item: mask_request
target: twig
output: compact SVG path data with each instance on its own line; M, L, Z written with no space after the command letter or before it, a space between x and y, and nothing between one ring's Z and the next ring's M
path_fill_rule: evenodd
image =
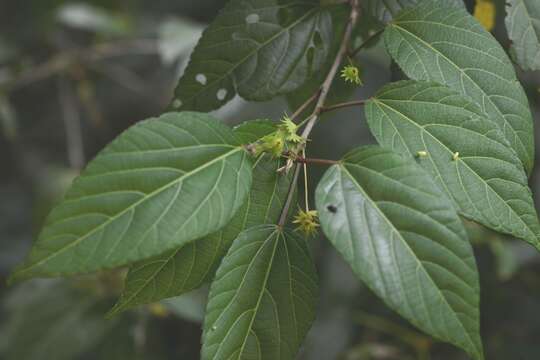
M320 93L320 90L319 90L315 93L302 104L291 116L291 120L295 120L300 114L302 114L311 103L316 100Z
M69 163L71 168L79 170L83 168L85 161L80 119L80 115L76 105L76 101L73 96L73 89L71 89L70 83L64 78L60 78L58 82L59 84L59 99L65 128L67 149Z
M360 45L355 49L350 51L349 54L349 55L351 58L356 56L360 50L361 50L375 39L377 38L384 32L385 28L382 28L373 34L369 37Z
M347 54L348 46L351 38L352 32L356 24L359 14L358 0L350 0L351 12L340 47L333 64L318 92L316 105L312 114L308 117L309 119L301 135L307 141L310 134L321 113L323 108L333 81L345 55ZM278 224L278 226L283 227L286 221L288 212L291 205L294 193L298 179L298 175L300 170L300 166L296 165L295 172L289 191L287 199L282 211Z
M294 195L301 168L300 164L294 164L294 174L289 187L286 201L280 216L278 223L278 227L283 227L287 219L288 211L291 205Z
M328 165L332 165L339 164L339 161L327 159L310 158L300 157L295 158L295 162L302 164L313 164Z
M355 318L361 325L393 336L410 345L416 350L419 359L429 359L431 343L430 339L414 331L409 330L399 325L380 317L368 314L360 310L355 316Z
M14 78L0 84L0 86L8 90L14 90L38 81L43 80L62 72L66 70L76 63L89 63L107 59L111 57L135 54L143 55L148 54L157 54L157 41L144 39L123 44L115 43L98 44L87 48L63 51L44 62Z
M342 108L357 106L362 106L365 104L366 100L356 100L358 101L353 101L341 103L325 107L321 110L321 113L323 113Z
M349 20L339 51L327 76L321 87L319 96L314 111L301 136L307 139L313 128L323 108L333 81L343 59L347 52L347 48L355 25L356 24L359 12L358 7L358 0L350 0L351 7L351 11Z

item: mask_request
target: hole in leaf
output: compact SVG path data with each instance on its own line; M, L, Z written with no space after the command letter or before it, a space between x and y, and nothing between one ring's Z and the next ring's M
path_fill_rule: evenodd
M327 208L328 211L335 214L336 212L337 214L337 210L338 210L336 206L332 205L328 205Z
M199 83L203 85L206 85L207 81L207 77L203 74L201 73L196 75L195 80Z
M260 18L258 14L257 14L254 13L247 16L246 16L245 20L247 24L254 24L259 22Z
M227 94L227 90L223 88L222 88L218 90L216 96L218 100L222 101L226 98Z
M321 35L319 31L315 31L313 37L313 42L316 48L322 48L323 46L323 41Z

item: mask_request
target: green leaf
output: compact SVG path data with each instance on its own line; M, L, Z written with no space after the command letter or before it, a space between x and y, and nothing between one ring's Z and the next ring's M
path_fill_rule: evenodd
M222 359L235 360L246 359L293 360L302 342L314 319L318 289L316 273L305 239L293 233L273 225L263 225L248 229L240 234L233 244L220 266L211 287L204 325L202 360Z
M259 119L257 120L252 120L244 122L234 127L233 131L243 144L247 144L252 143L277 130L277 124L270 120Z
M507 10L506 25L509 36L513 43L512 48L516 59L519 65L525 70L540 70L540 2L537 0L508 0L507 5Z
M326 61L333 38L333 26L330 11L331 7L321 7L318 0L231 0L203 34L191 57L190 62L175 91L175 99L172 104L173 109L208 111L221 107L237 93L246 100L262 101L295 90L319 70Z
M27 260L12 277L20 279L38 276L55 276L90 272L124 265L165 252L216 231L228 223L242 204L251 186L251 160L230 129L208 115L195 113L171 113L141 122L127 130L103 150L88 166L81 176L75 181L62 202L51 212L42 231Z
M437 338L451 343L465 350L476 359L484 359L479 330L479 288L477 271L472 249L468 241L465 230L451 203L422 168L399 154L374 146L356 149L344 157L341 164L329 168L316 189L316 202L323 231L352 268L356 275L390 306L416 326Z
M385 86L366 106L366 114L371 131L381 145L415 158L430 173L440 187L455 203L463 215L497 231L503 232L525 240L540 250L539 238L540 226L525 173L516 155L509 147L498 127L484 116L479 107L461 95L446 87L435 83L408 81L403 81ZM423 156L417 155L420 150L428 153ZM459 156L455 161L453 157L459 151Z
M384 23L391 21L401 10L414 6L423 0L387 0L383 1L379 0L366 0L361 2L361 4L368 14L373 16ZM436 3L438 2L446 5L464 7L463 0L431 0Z
M320 88L333 64L336 54L338 53L345 28L341 27L336 29L333 34L333 38L330 43L329 55L319 71L314 74L298 88L293 92L287 94L286 99L290 109L293 111L300 107L306 101ZM345 101L352 96L357 86L344 82L337 73L331 87L326 102L326 106ZM335 24L346 24L349 14L349 9L341 7L336 7L331 11L332 21ZM313 110L315 105L313 102L299 117L308 116ZM344 65L349 64L344 62Z
M527 172L531 172L534 162L534 136L532 118L527 99L523 89L517 80L514 68L505 52L493 36L488 32L469 14L463 9L434 5L429 1L401 13L387 28L384 35L386 45L390 54L409 77L416 80L429 80L444 84L468 97L481 106L488 118L497 124L524 165Z
M276 173L280 165L279 160L273 160L267 155L262 155L255 163L253 169L253 182L250 195L247 200L229 224L217 232L187 244L182 247L150 259L142 261L132 266L125 281L125 288L118 302L110 312L110 315L138 305L154 302L162 299L180 295L192 290L211 280L217 267L233 241L243 229L257 225L277 222L290 184L292 172L287 176ZM252 142L276 130L275 124L269 121L256 121L247 122L235 128L234 132L246 143Z

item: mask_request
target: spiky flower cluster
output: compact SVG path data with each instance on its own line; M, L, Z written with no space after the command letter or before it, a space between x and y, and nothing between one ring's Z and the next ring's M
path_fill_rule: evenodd
M347 82L349 82L358 85L362 85L362 81L360 77L360 72L358 68L356 66L352 65L347 65L342 69L341 73L341 77Z
M307 236L311 236L316 234L318 226L320 226L318 222L318 212L315 210L309 210L303 211L305 210L300 209L294 219L293 223L297 224L297 230L303 232Z
M253 149L254 155L258 156L262 153L269 153L273 158L281 157L286 152L292 154L296 154L300 145L306 142L304 138L297 134L298 130L298 125L293 122L289 117L285 116L277 127L276 131L262 138L256 143L254 144Z

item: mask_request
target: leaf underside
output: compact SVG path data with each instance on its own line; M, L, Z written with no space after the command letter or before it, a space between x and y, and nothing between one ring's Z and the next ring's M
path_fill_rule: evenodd
M426 172L412 161L388 150L373 146L354 150L345 157L341 164L332 166L323 177L316 190L316 203L324 233L350 265L357 276L362 280L391 307L422 330L437 338L451 343L465 350L476 359L484 359L479 330L479 292L478 275L472 250L461 222L448 199L439 189Z
M513 53L519 65L525 70L540 70L540 1L536 0L507 0L507 8L506 26L510 39L513 43L512 48Z
M461 95L442 85L426 82L404 81L385 86L366 106L366 115L371 131L382 146L412 157L432 175L438 185L455 203L460 212L466 217L493 229L525 240L540 250L538 238L540 227L531 192L527 183L527 177L516 156L505 140L503 135L495 124L487 119L477 105ZM418 151L425 151L427 155L420 157ZM458 159L454 159L455 152L459 153Z
M408 10L401 12L385 31L384 39L389 53L410 79L434 81L445 85L470 98L481 107L489 119L497 124L525 167L526 171L530 174L534 163L534 136L532 118L525 93L517 79L513 65L503 49L493 36L482 27L466 10L432 3L428 1Z
M231 222L217 232L151 259L145 260L132 266L126 278L124 290L118 302L109 314L113 314L141 304L145 304L180 295L192 290L211 280L217 267L233 241L242 230L256 225L277 222L285 199L291 178L290 174L286 176L277 173L277 169L281 166L279 160L272 160L267 155L263 155L254 162L253 175L253 180L250 194L241 208L236 214ZM242 124L233 130L244 144L253 142L276 130L275 124L270 121L253 120Z
M84 273L121 266L165 252L213 232L227 224L242 204L251 186L252 162L230 129L210 116L197 113L170 113L155 119L146 120L128 129L109 145L89 164L80 177L76 179L63 200L50 214L40 235L25 263L17 270L12 279L21 279L38 276L54 276Z
M320 69L327 59L333 36L333 25L329 7L321 7L318 0L231 0L203 34L191 57L190 62L176 89L172 108L183 110L209 111L221 107L237 93L244 99L257 101L266 100L295 90Z
M273 225L264 225L251 228L241 233L235 241L220 266L211 287L204 325L202 360L219 359L239 360L244 359L273 360L293 360L315 316L315 309L318 290L316 272L305 240L292 232L284 231Z

